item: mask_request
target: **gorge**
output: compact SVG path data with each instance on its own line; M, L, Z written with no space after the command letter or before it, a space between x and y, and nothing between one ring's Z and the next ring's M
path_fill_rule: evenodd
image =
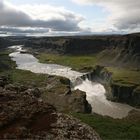
M81 77L84 75L86 75L86 73L82 73L71 70L71 68L59 65L53 64L43 64L38 62L38 61L33 55L24 53L24 54L19 52L22 50L22 46L14 46L10 48L16 49L15 50L16 52L11 53L10 56L14 62L15 60L16 62L18 70L19 69L27 70L31 71L35 73L42 73L52 75L56 75L65 77L71 80L71 82L73 85L74 89L78 89L83 91L86 92L86 98L89 104L91 105L92 109L92 113L98 113L96 114L106 115L115 118L122 118L127 116L129 112L130 111L135 108L128 105L119 103L115 103L107 100L105 96L105 92L106 92L104 88L101 84L94 82L90 81L90 79L86 78L84 80L80 78Z
M140 88L139 49L139 33L135 34L125 35L105 35L83 36L47 37L1 37L0 42L0 102L2 109L0 125L1 124L0 138L17 138L21 137L30 138L36 137L41 138L48 137L55 137L54 132L59 137L75 138L84 139L88 138L93 139L94 136L99 138L98 133L102 139L112 139L116 138L121 139L135 138L139 139L140 125L140 113L139 109L140 103ZM74 120L74 117L85 123L84 125ZM79 135L79 132L82 128L83 133ZM51 130L54 134L49 134ZM53 120L49 119L51 115ZM56 113L56 117L52 115ZM89 128L85 124L89 124ZM90 136L86 134L90 132ZM56 128L61 125L62 127Z

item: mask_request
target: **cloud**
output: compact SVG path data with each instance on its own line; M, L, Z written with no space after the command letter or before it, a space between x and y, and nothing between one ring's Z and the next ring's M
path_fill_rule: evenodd
M45 33L49 32L49 29L43 28L24 28L10 27L0 27L0 30L3 34L4 32L9 33L14 33L12 34L16 33L21 34L26 34L39 33Z
M77 31L83 30L79 27L79 23L85 19L80 15L76 14L61 7L55 7L45 4L47 5L27 5L19 6L18 8L4 0L0 0L0 31L3 31L5 28L5 31L10 32L19 32L21 31L23 33L29 32L33 32L38 31L36 32L43 31L64 31L68 32ZM22 28L31 28L30 30L28 29L27 31L20 29ZM37 28L36 29L36 30L33 29Z
M136 31L140 31L140 0L71 0L74 2L79 4L90 5L98 5L104 7L107 11L111 12L110 13L109 17L107 17L107 22L110 23L110 27L112 24L116 30L119 30L131 32Z
M116 32L120 33L121 32L136 32L140 31L140 14L139 16L140 10L140 0L70 0L72 1L79 4L86 5L96 5L100 6L104 9L102 10L108 11L109 15L104 19L92 19L93 23L88 19L86 19L81 15L68 10L63 7L58 7L46 4L42 5L42 4L38 5L34 4L30 5L31 4L21 5L15 6L8 2L11 0L0 0L0 34L6 33L9 34L36 34L59 35L66 35L71 34L69 35L80 34L90 34L100 32L100 33L104 32L109 33Z

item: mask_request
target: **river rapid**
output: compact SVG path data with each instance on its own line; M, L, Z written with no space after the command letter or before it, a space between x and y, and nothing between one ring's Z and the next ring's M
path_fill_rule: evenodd
M15 61L17 65L17 69L28 70L34 73L40 73L52 75L62 76L70 79L73 85L73 89L75 90L78 89L82 91L86 92L86 96L87 100L91 105L92 109L92 113L97 113L97 114L109 116L113 118L122 118L127 116L130 110L134 109L134 108L126 104L117 103L109 101L106 99L105 92L106 92L104 86L99 83L97 83L87 80L89 79L83 80L80 77L86 73L81 73L73 70L69 67L59 65L55 64L44 64L39 62L37 58L36 59L33 55L26 53L21 53L21 51L26 51L22 49L22 45L17 45L19 46L13 46L8 48L15 50L14 51L14 52L10 54L9 55L13 61ZM79 81L78 79L80 79L80 83Z

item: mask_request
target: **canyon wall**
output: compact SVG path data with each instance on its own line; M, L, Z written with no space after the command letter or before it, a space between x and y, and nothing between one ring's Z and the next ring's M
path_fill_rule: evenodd
M139 85L131 84L125 83L127 84L120 82L122 81L116 81L114 80L112 74L114 73L109 72L105 67L101 66L96 66L93 70L85 75L84 74L81 78L85 80L87 78L92 81L101 83L102 84L103 84L106 89L106 97L110 100L118 102L126 103L131 105L133 106L140 107L140 89Z
M98 55L99 61L102 65L108 65L127 66L140 67L140 33L135 33L137 34L119 35L105 35L83 36L63 37L4 37L6 38L2 37L0 39L0 48L4 48L9 46L11 45L24 44L26 48L27 47L31 49L35 50L39 52L44 52L55 53L73 55L85 55L94 54Z
M40 52L41 51L45 52L43 51L54 53L66 54L71 55L82 55L97 54L99 55L99 59L102 64L109 65L109 64L122 66L123 65L139 66L140 58L140 35L138 32L137 34L121 35L104 35L96 36L98 35L93 36L65 37L47 37L33 38L29 38L24 42L25 46L36 50Z

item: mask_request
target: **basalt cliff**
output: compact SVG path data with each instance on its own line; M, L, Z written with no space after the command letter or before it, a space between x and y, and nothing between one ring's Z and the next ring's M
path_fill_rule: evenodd
M12 37L0 38L0 46L4 48L7 46L12 45L21 44L28 48L35 50L39 52L43 51L54 53L66 54L73 55L79 55L96 54L100 54L100 63L104 64L105 65L126 66L140 67L139 63L140 61L140 33L134 33L136 34L120 35L103 35L85 36L65 37Z
M138 84L133 83L129 83L129 81L126 82L121 79L117 80L113 77L113 73L103 66L98 65L92 69L91 72L87 73L87 74L82 76L81 78L84 79L88 78L90 80L94 82L98 82L102 84L103 84L106 89L106 95L109 100L125 103L129 104L136 107L140 107L140 85Z
M129 66L130 65L135 67L139 67L140 59L140 33L135 33L137 34L119 35L94 36L74 37L54 37L34 38L28 38L25 42L25 47L27 47L35 49L38 51L44 51L56 53L74 55L79 55L96 54L100 53L100 62L105 65Z

